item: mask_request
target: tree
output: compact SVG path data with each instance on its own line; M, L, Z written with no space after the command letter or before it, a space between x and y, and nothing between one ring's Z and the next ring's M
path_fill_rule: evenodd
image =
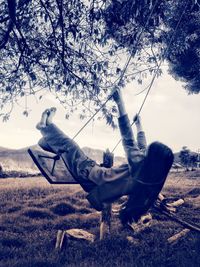
M179 157L181 161L182 165L186 167L186 170L189 170L189 167L191 167L191 170L195 170L193 169L197 166L198 158L198 154L190 151L185 145L180 152Z
M5 121L9 118L13 105L22 97L39 94L40 99L45 89L52 93L67 110L66 118L78 105L82 107L80 118L88 116L99 108L108 97L113 87L117 86L122 87L131 80L136 79L140 85L147 75L161 75L159 64L160 60L168 59L171 65L171 73L187 81L187 89L193 92L198 92L199 87L193 87L199 83L197 75L199 68L198 64L194 65L192 60L191 53L195 54L197 64L199 60L198 53L199 6L196 0L191 1L137 0L94 0L90 1L80 0L10 0L4 1L0 0L0 63L0 108L10 105L10 110L4 111L0 114ZM111 102L102 108L102 112L108 122L114 126L113 121L116 109ZM24 115L28 116L28 107L25 106ZM174 31L178 19L181 18L178 28ZM188 27L188 15L191 20ZM195 52L191 49L195 46ZM190 60L190 64L184 63Z
M1 1L1 9L3 12L0 19L1 27L0 35L1 39L0 50L1 48L1 59L0 64L1 72L0 76L1 98L1 108L10 103L12 112L12 105L21 97L26 97L31 94L35 94L45 88L54 94L67 109L69 113L74 111L77 105L83 105L83 109L81 113L83 119L87 111L91 112L90 104L93 104L92 110L100 106L107 98L111 90L115 86L119 86L123 87L130 79L137 79L140 84L142 81L142 74L145 73L144 68L151 72L155 70L156 66L155 61L151 55L147 53L141 56L139 45L137 47L137 54L135 62L130 62L126 68L124 68L125 63L122 56L129 55L126 42L119 44L119 40L116 41L106 27L109 14L110 1L84 1L44 0L30 1L19 0L18 4L13 0ZM108 123L112 123L112 118L116 111L114 107L108 105L101 110L106 118ZM8 120L10 112L6 114L2 113L3 119ZM132 41L133 46L137 39L137 33ZM25 107L24 115L28 115L28 107ZM141 38L140 47L143 41L146 37ZM147 7L148 14L152 8ZM133 35L125 32L125 35ZM144 46L149 45L145 41ZM129 40L124 35L125 40Z
M5 173L4 173L2 165L0 163L0 178L5 178Z
M198 93L200 90L200 77L199 73L200 63L200 55L199 51L200 37L200 3L196 0L190 1L186 0L176 1L153 1L149 0L143 1L134 1L130 0L126 1L114 0L108 9L107 26L112 36L119 42L125 44L132 52L132 48L134 45L135 37L145 26L145 33L146 40L149 45L153 45L157 44L157 47L161 46L161 48L158 52L159 56L157 58L164 56L168 61L170 65L170 73L176 78L186 82L185 88L187 89L189 93ZM163 47L166 52L163 53ZM143 38L140 42L144 42ZM141 43L138 44L141 48Z
M194 153L191 153L190 156L190 165L192 169L193 171L194 169L197 165L198 158L198 154Z
M200 54L199 50L200 42L200 2L195 0L196 1L189 1L185 0L183 1L174 1L175 3L171 6L173 10L169 14L167 17L166 15L165 24L169 31L166 36L166 32L164 34L166 37L164 43L168 42L168 40L167 35L172 33L173 32L177 22L182 15L181 22L179 26L176 31L176 34L171 45L168 53L167 58L170 64L170 72L175 78L186 82L185 87L188 93L200 93L200 77L199 73L200 65ZM184 14L181 13L183 9L184 6Z
M0 165L0 175L3 171L3 168L1 164Z
M181 161L181 164L185 167L187 171L189 170L188 167L189 169L190 159L190 151L185 145L180 152L179 157Z

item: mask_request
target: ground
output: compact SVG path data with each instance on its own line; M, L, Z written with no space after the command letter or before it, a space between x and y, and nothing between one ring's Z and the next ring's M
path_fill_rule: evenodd
M32 178L8 178L0 180L0 199L1 203L0 212L1 219L0 228L0 267L32 267L91 266L89 267L98 266L169 266L199 266L200 262L200 241L198 233L191 231L174 245L168 244L167 238L183 229L183 227L162 215L153 213L153 218L152 225L141 232L135 234L129 230L123 230L116 215L113 219L113 224L112 235L101 241L98 240L99 232L99 218L100 214L90 207L85 198L85 195L79 186L59 185L49 185L43 177L34 177ZM200 225L200 171L174 173L170 174L163 191L168 197L181 197L185 199L185 204L178 209L178 214L183 219ZM69 240L65 245L62 251L58 251L54 250L55 244L57 229L69 229L71 228L81 228L90 232L96 235L96 241L92 244L85 241L77 241ZM136 242L131 243L127 240L127 236L133 236Z

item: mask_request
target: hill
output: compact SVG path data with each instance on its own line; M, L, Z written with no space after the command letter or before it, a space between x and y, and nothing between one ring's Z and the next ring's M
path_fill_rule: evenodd
M12 149L1 147L0 148L0 163L4 171L19 171L32 173L37 171L36 167L35 167L33 162L28 154L27 149L28 148L16 149Z
M98 163L102 163L103 157L103 155L104 151L99 149L95 149L87 147L83 147L83 150L85 154L89 157L93 159ZM123 157L118 156L114 156L114 165L118 165L122 164L126 162L126 159Z
M10 171L27 172L31 174L39 171L37 168L34 164L27 151L28 148L16 149L12 149L1 147L0 148L0 164L2 167L4 171ZM87 156L93 159L98 163L102 162L103 155L103 151L99 149L94 149L86 147L84 147L83 150ZM117 156L115 158L115 165L117 165L121 164L125 162L125 158ZM33 149L35 148L39 149L38 145L34 145L30 147Z
M2 147L0 147L0 164L2 167L4 171L13 171L26 173L33 174L38 173L38 169L37 168L34 164L27 151L27 147L20 149L13 149ZM103 158L103 155L104 151L99 149L95 149L87 147L83 147L82 149L88 157L94 159L97 163L101 163ZM126 158L118 156L114 156L114 166L122 164L126 162ZM179 153L174 153L174 162L175 164L180 163ZM38 145L34 145L30 147L33 149L39 149Z

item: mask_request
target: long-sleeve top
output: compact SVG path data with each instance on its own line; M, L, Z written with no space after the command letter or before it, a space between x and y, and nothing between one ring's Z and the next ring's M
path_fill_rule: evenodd
M130 177L128 178L132 179L131 174L134 170L134 166L140 161L144 158L146 147L146 142L145 133L142 131L138 133L137 134L137 142L135 141L129 120L127 115L124 115L118 119L120 131L121 133L123 146L125 151L127 160L127 164L124 164L110 168L99 167L98 165L95 165L91 170L88 178L97 184L100 185L106 182L111 182L116 180L125 178Z
M87 157L74 141L69 138L53 124L46 127L41 131L43 135L43 141L45 141L55 153L62 152L62 157L67 167L76 180L79 182L86 192L89 192L87 198L94 208L101 211L105 202L111 202L124 195L128 195L129 197L125 207L121 213L121 218L123 222L129 219L129 215L134 215L134 219L137 220L150 206L155 199L162 188L162 184L154 184L143 182L140 176L140 169L145 158L146 142L144 131L137 134L137 142L135 141L129 120L127 114L119 118L119 126L123 144L127 159L127 163L116 167L108 168L101 167Z
M104 202L111 202L124 195L130 195L134 193L136 198L139 200L140 196L144 197L143 191L139 188L144 186L137 182L137 171L140 166L140 164L145 157L146 143L145 133L142 131L137 134L137 143L135 140L131 127L130 122L126 114L118 119L119 126L122 138L123 145L126 155L128 163L115 167L108 169L99 168L95 166L90 173L89 179L90 179L98 184L89 194L87 198L90 202L97 210L101 210ZM136 188L137 186L137 194L133 192ZM143 198L140 202L144 202Z
M98 210L102 210L104 202L111 202L124 195L128 195L128 200L125 206L120 212L120 216L122 223L133 220L137 221L151 206L156 199L164 184L166 177L160 181L158 179L157 183L150 181L143 180L144 177L140 177L141 171L144 166L143 164L145 160L146 148L146 140L144 132L139 132L137 135L137 143L135 140L127 114L119 118L119 126L122 138L123 145L126 155L128 163L120 166L107 169L110 171L102 171L98 174L95 170L95 166L91 171L91 175L97 175L95 179L100 179L101 182L88 194L87 198L92 205Z

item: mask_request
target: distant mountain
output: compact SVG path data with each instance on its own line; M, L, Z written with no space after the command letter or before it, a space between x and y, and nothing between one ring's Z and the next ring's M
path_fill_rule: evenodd
M18 171L32 173L38 172L37 168L34 164L27 151L28 148L16 149L12 149L1 147L0 148L0 164L2 167L4 171ZM83 150L87 156L93 159L98 163L101 163L103 158L103 153L104 151L98 149L94 149L86 147L84 147ZM117 165L121 164L125 162L125 158L117 156L116 156L114 160L114 164ZM33 149L39 149L38 145L34 145L30 147Z
M104 151L99 149L95 149L87 147L84 147L82 148L85 154L89 157L94 160L98 163L102 163L103 159L103 155ZM122 164L126 162L126 159L123 157L118 156L114 156L114 165L118 165Z
M34 164L27 151L28 148L16 149L12 149L1 147L0 148L0 164L3 168L4 171L18 171L27 172L32 174L38 172L37 168ZM103 150L90 148L88 147L83 147L82 149L89 158L93 159L98 163L102 163L103 157ZM116 156L114 158L114 165L118 165L122 164L126 162L126 160L124 157ZM180 163L179 153L174 154L175 158L174 163ZM34 145L30 147L33 149L39 149L38 145Z
M17 149L12 149L1 147L0 148L0 164L2 167L4 171L20 171L25 172L34 173L38 170L37 169L34 164L27 151L27 148ZM38 146L32 146L33 148Z

